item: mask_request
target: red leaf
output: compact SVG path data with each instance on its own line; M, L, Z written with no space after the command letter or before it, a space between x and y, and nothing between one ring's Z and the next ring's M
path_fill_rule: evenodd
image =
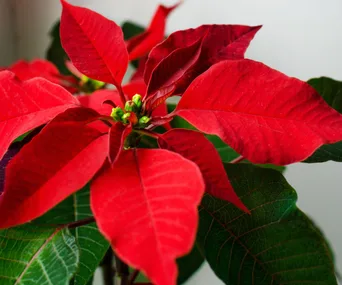
M131 99L135 94L139 94L143 96L146 92L146 84L141 80L136 80L138 81L133 81L123 86L123 91L128 98Z
M1 134L0 139L0 160L12 141L24 133L37 127L47 122L60 113L69 108L77 106L78 102L71 94L61 87L41 78L37 78L22 82L17 79L14 74L8 71L2 71L0 74L0 127Z
M179 85L181 85L185 78L187 79L188 71L191 70L198 60L201 52L202 42L202 38L193 44L187 47L178 49L174 51L158 64L152 73L147 92L146 97L145 97L147 109L152 110L154 109L172 95Z
M159 6L149 26L146 31L132 38L127 41L127 49L129 53L129 59L133 60L143 56L149 53L154 46L161 42L164 38L166 22L168 16L180 3L170 7L166 7L162 5Z
M121 123L115 123L111 128L109 132L109 143L110 147L109 154L109 161L113 164L116 162L120 154L123 149L125 140L132 130L131 126L126 127Z
M77 86L77 81L74 77L61 75L56 67L50 62L46 60L41 59L37 59L30 62L24 61L25 60L20 60L15 63L7 69L11 71L22 81L31 79L37 77L41 77L46 79L52 82L60 85L66 88L69 92L73 93L78 90L72 86Z
M182 117L203 132L217 135L238 152L254 163L271 163L282 165L304 160L323 144L336 142L342 140L342 116L326 104L319 94L306 83L294 78L289 77L260 63L248 60L225 61L215 65L195 80L186 91L176 109L176 114Z
M100 229L111 243L116 253L122 260L135 268L143 271L154 284L161 285L176 285L177 269L175 259L190 251L195 239L198 217L197 207L202 197L204 186L201 174L197 166L179 155L166 150L146 149L134 149L124 151L113 168L109 168L91 184L91 201L92 209Z
M77 96L78 99L82 106L96 110L99 113L103 115L109 116L111 113L113 107L107 104L102 104L106 101L109 100L113 102L116 106L121 106L122 108L122 103L120 99L120 97L117 91L113 90L102 89L96 91L89 95L85 95Z
M0 214L4 218L0 220L0 228L6 228L25 223L40 216L74 192L81 188L89 181L102 165L108 153L108 136L80 122L68 121L74 119L74 115L70 110L59 116L49 124L11 160L6 170L5 185L5 190L0 199ZM79 108L74 110L78 118L84 120L95 116L91 110Z
M154 48L149 55L146 65L144 76L145 82L149 82L155 68L166 58L172 53L178 49L188 47L203 38L203 42L201 52L200 59L192 69L192 73L189 72L186 80L178 91L178 93L183 93L187 86L195 78L206 70L212 65L222 60L230 59L230 60L243 58L246 50L250 42L254 37L256 33L262 26L253 27L236 25L204 25L194 29L190 29L182 31L178 31L172 34L163 42Z
M131 77L130 80L130 82L137 81L143 81L144 79L144 75L145 65L147 60L147 56L145 56L139 60L139 64L138 67Z
M118 87L121 83L127 68L128 62L128 55L121 28L112 21L107 19L101 15L88 9L74 6L69 4L65 1L61 0L63 6L63 10L61 18L61 25L60 29L62 45L76 68L82 73L91 78L105 82L111 83Z
M244 211L249 212L234 191L232 185L231 185L226 173L219 155L214 146L208 141L204 135L196 131L181 129L173 129L161 135L158 140L159 147L178 153L197 164L201 171L206 185L206 192L221 199L229 201Z

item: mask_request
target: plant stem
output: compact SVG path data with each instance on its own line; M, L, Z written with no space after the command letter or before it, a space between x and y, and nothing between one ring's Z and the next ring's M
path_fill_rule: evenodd
M74 222L63 225L63 227L74 228L82 226L95 222L95 218L93 217L89 217L91 218L88 218Z
M151 137L155 139L157 139L161 136L160 135L154 132L147 130L134 130L135 132L139 134L144 135Z
M121 279L120 285L129 285L129 268L127 264L126 264L122 261L116 256L115 255L116 263L116 268L117 272Z
M240 156L236 158L229 162L232 164L235 164L240 162L244 160L245 158L242 156Z
M129 285L133 285L134 283L134 282L138 276L140 272L139 270L135 270L131 275L129 281Z
M120 98L123 104L124 107L126 102L126 100L127 102L126 97L121 86L122 85L117 85L119 86L116 86L119 93Z
M107 252L103 260L102 266L103 270L103 274L104 284L107 285L114 285L115 270L113 266L113 253L111 247Z

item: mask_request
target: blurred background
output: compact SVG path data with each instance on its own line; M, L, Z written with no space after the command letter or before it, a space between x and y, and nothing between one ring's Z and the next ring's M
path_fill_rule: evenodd
M247 53L247 57L260 61L291 76L306 80L313 77L327 76L342 81L342 0L303 0L299 1L249 0L186 0L169 18L167 32L213 23L257 25L262 24L263 28L258 32ZM285 175L290 184L297 190L299 197L299 205L308 215L312 217L323 230L331 243L336 255L338 271L342 272L342 193L341 188L342 164L330 162L319 164L295 164L288 167ZM49 41L48 32L60 15L61 7L58 0L0 0L0 66L5 66L20 58L28 59L44 57ZM137 0L69 0L70 3L88 7L119 23L128 19L146 26L158 4L173 4L177 1ZM187 284L222 284L211 272L206 264Z

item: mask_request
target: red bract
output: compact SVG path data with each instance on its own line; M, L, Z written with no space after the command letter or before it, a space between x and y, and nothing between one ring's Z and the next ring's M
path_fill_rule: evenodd
M61 37L64 48L79 71L92 78L114 84L117 90L99 90L88 96L78 96L83 107L69 109L55 118L10 162L6 173L5 190L0 198L1 228L22 224L39 216L90 181L92 211L103 235L107 237L116 253L123 261L147 274L155 285L176 285L177 273L175 259L189 252L193 244L197 226L197 207L204 191L233 203L241 209L248 212L233 190L217 152L202 133L188 130L172 130L162 134L156 133L154 129L171 121L175 114L183 117L203 132L217 135L251 162L284 164L303 160L324 143L331 143L342 139L342 116L330 108L310 86L296 79L290 78L260 63L242 59L248 45L260 27L232 26L205 26L172 34L168 39L154 48L130 83L122 87L121 82L128 64L128 52L120 29L115 23L88 9L76 7L62 1ZM9 72L2 72L0 78L4 90L2 114L6 114L1 126L9 136L2 136L3 154L12 140L18 135L48 121L59 113L75 105L77 101L62 88L42 79L19 83ZM142 45L131 50L131 58L145 53L145 47L151 44L161 33L156 26L161 20L163 32L167 13L172 9L160 8L147 33L134 40ZM167 115L165 101L171 95L183 95L175 113ZM146 135L157 140L162 149L138 149ZM141 80L144 68L145 81Z
M113 84L118 87L120 86L128 65L128 54L123 39L123 35L119 26L97 13L84 8L73 6L62 0L63 10L60 29L62 44L72 62L79 71L89 77L94 79Z
M0 145L0 160L12 141L21 135L32 129L37 127L47 122L60 113L69 108L77 106L78 102L74 97L61 87L41 78L38 78L22 82L16 78L12 72L6 71L0 72L0 105L1 109L0 116L0 128L1 132Z
M113 168L109 168L99 177L95 180L91 187L91 201L92 209L101 230L110 241L116 252L121 259L135 267L143 270L154 284L176 284L177 270L175 259L190 251L195 238L197 223L197 206L201 199L204 187L200 171L195 164L178 155L166 150L157 150L136 149L124 151Z
M46 60L40 59L36 59L30 62L20 60L15 63L6 69L13 72L19 79L23 81L31 79L37 77L42 77L52 82L60 85L67 89L69 92L74 93L78 90L74 87L76 87L78 83L76 79L72 76L61 75L56 67L50 62Z
M168 16L179 4L175 5L170 7L166 7L162 5L159 6L149 26L146 31L132 38L127 41L127 48L129 55L130 61L141 57L149 53L152 48L163 40L165 32L166 20Z
M176 113L187 120L200 130L206 133L217 135L238 152L254 163L272 163L282 165L304 160L309 156L320 146L326 143L332 143L342 140L342 115L331 108L311 86L297 79L291 78L260 63L248 60L224 61L214 66L195 80L186 91L177 107Z
M174 129L165 133L159 137L158 142L161 148L165 148L178 153L197 164L202 172L204 180L206 184L206 190L209 194L228 201L238 206L244 211L248 212L248 209L243 204L235 193L229 181L218 153L214 146L207 140L203 134L195 131L182 129Z

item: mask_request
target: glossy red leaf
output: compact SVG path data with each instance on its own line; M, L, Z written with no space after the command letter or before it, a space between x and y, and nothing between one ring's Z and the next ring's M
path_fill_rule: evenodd
M98 176L91 186L91 206L101 232L107 237L116 253L122 260L135 268L142 270L155 285L176 285L177 269L175 259L185 254L191 250L195 238L198 220L197 207L203 195L204 185L200 171L194 163L176 154L166 150L154 149L133 149L123 152L114 166Z
M121 123L116 123L110 128L109 133L109 147L110 145L109 154L109 161L113 164L116 162L120 154L123 149L125 140L132 130L132 126L125 126Z
M0 160L12 141L21 135L47 122L53 118L58 114L69 108L77 106L78 102L71 94L61 87L41 78L37 78L22 82L18 80L12 72L6 71L1 71L0 75L0 130L1 134L0 139Z
M178 153L197 164L201 171L206 185L206 192L218 198L228 201L232 203L244 211L249 213L249 211L244 205L236 194L228 178L219 155L217 151L210 141L200 132L183 129L173 129L161 135L158 140L159 147Z
M173 94L176 89L181 85L185 78L187 79L189 70L191 70L198 60L201 52L202 42L202 38L193 44L187 47L178 49L174 51L158 64L158 66L154 69L149 82L145 99L148 110L153 110Z
M154 46L161 42L164 38L165 33L166 21L168 16L179 4L170 7L166 7L162 5L159 6L149 26L146 31L132 38L127 41L127 49L129 53L129 59L132 60L136 59L148 54Z
M155 68L166 58L172 53L178 49L188 47L194 44L196 41L203 40L200 58L190 72L189 70L187 76L184 80L183 85L179 87L178 93L182 93L191 82L195 78L206 70L212 65L222 60L227 60L242 59L249 44L261 26L253 27L237 25L204 25L194 29L190 29L182 31L178 31L172 34L163 42L154 48L149 55L146 65L144 76L145 82L149 82L153 73Z
M0 222L0 228L11 227L25 223L40 216L67 197L84 186L89 181L102 165L108 153L108 137L100 132L81 122L74 122L74 115L70 110L59 116L49 124L11 160L7 167L5 181L5 189L0 199L0 211L2 218ZM78 108L75 111L79 121L94 117L94 113L90 110Z
M115 23L107 19L101 15L88 9L71 5L62 0L63 10L61 18L61 24L60 29L62 45L72 62L79 71L90 78L113 84L117 86L121 85L122 80L126 71L128 64L128 55L121 28Z
M182 117L203 132L217 135L239 153L254 163L271 163L282 165L304 160L323 144L336 142L342 140L342 116L326 104L319 94L306 83L294 78L289 77L258 62L247 60L225 61L217 64L199 77L192 83L183 96L176 109L176 114Z

